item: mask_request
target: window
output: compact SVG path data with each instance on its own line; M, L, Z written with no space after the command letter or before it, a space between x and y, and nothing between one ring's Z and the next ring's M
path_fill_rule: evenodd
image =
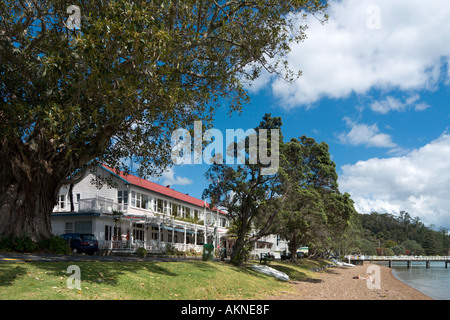
M136 229L134 229L133 232L133 237L135 240L139 240L143 241L144 239L144 230Z
M136 205L136 193L135 191L131 191L131 206L135 207Z
M179 215L180 217L184 217L185 211L185 207L180 205L179 208Z
M135 199L135 206L139 208L141 207L141 194L138 192L136 192L135 195L136 196Z
M128 191L126 190L118 190L118 198L117 196L118 203L124 204L128 204ZM133 192L132 193L133 195Z
M162 214L163 210L163 201L161 199L157 199L157 212L161 212Z
M80 193L76 193L76 198L75 196L76 202L77 203L79 203L81 198L81 194Z
M73 222L66 222L65 225L65 233L73 233Z
M105 240L107 241L111 240L112 236L112 227L108 225L105 225Z
M190 218L191 217L190 212L190 208L189 207L185 207L185 218Z
M131 194L131 205L134 207L145 209L150 209L151 205L151 197L148 196L148 195L138 192L132 191Z
M59 195L58 204L59 209L65 209L66 205L66 195L62 194L64 195Z
M113 230L113 234L114 240L120 240L120 236L122 233L121 227L117 227L115 226Z
M148 195L142 194L142 200L141 202L142 206L140 206L144 209L150 209L150 200Z
M77 233L92 233L92 221L76 221L74 224L74 232Z
M179 215L178 214L178 209L179 205L174 203L172 203L172 214L175 216Z
M199 218L199 211L195 209L194 210L194 218L197 219Z

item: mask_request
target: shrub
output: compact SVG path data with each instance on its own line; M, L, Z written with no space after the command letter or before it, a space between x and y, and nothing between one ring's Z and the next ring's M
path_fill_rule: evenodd
M175 255L176 253L176 251L175 246L170 243L167 243L165 247L165 254L168 255Z
M21 237L10 236L8 237L2 238L0 241L0 249L1 251L24 252L32 252L36 250L37 246L31 239L31 238L25 236Z
M70 248L66 240L59 236L55 236L42 240L39 244L39 248L42 250L47 251L51 253L58 254L66 254L70 252Z
M198 253L195 249L191 248L188 250L188 255L193 256L197 256L198 254Z
M137 252L137 254L141 257L145 257L147 254L147 250L145 248L141 247L139 248L138 248L136 252Z

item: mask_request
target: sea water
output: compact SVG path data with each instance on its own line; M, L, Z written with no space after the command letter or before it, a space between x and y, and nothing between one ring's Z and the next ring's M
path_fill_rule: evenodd
M430 268L426 268L425 262L415 261L412 262L412 268L408 269L406 261L404 262L392 262L392 272L395 277L406 284L425 294L435 300L450 300L450 265L446 270L445 266L445 262L437 261L430 263Z

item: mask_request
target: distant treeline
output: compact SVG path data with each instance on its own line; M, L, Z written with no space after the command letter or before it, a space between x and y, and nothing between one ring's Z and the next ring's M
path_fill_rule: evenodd
M442 228L437 231L433 226L428 227L423 224L418 217L412 218L407 212L402 211L399 216L386 213L381 214L376 212L369 214L358 214L361 225L361 231L359 245L360 253L372 255L448 255L450 247L450 237L447 229Z

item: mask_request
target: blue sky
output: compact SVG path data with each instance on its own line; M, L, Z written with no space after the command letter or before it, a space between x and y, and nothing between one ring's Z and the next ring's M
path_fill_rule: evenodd
M329 22L322 26L316 18L306 19L308 39L293 47L288 59L292 69L303 71L303 76L290 86L272 75L264 74L249 89L252 103L244 107L242 113L228 117L226 107L217 113L214 127L225 133L226 129L248 129L257 126L266 112L282 118L284 139L306 135L329 144L332 157L337 166L341 191L350 193L358 211L365 214L374 211L397 214L402 210L408 211L413 218L417 216L427 225L450 228L450 34L450 7L447 0L418 1L414 0L346 0L331 2ZM204 177L208 165L185 165L172 167L159 181L177 190L200 198L203 190L208 184Z

